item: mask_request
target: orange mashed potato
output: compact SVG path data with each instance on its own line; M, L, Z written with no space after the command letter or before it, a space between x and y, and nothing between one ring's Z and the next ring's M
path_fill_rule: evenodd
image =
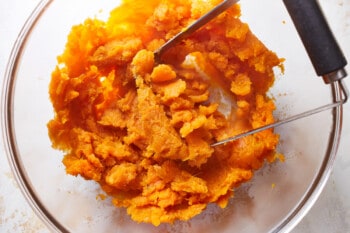
M88 19L83 23L72 28L65 50L58 58L58 63L52 75L49 91L55 113L54 117L48 124L49 135L54 148L64 151L65 155L63 160L67 173L98 182L105 193L112 197L114 206L125 207L133 220L158 225L162 223L172 223L176 220L188 220L202 212L210 202L224 208L239 185L250 180L255 170L261 168L266 161L271 162L279 156L275 150L280 138L270 129L214 148L211 144L228 137L274 122L273 112L275 108L274 101L265 94L274 82L273 68L280 66L282 61L252 34L247 24L240 22L240 5L235 5L176 46L165 52L161 65L155 62L154 51L188 25L219 3L219 0L200 1L194 0L124 0L121 5L112 11L108 20ZM214 89L222 87L231 102L228 113L220 110L221 103L215 100Z

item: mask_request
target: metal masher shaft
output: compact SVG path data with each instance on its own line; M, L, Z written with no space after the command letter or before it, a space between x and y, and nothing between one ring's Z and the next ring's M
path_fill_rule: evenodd
M167 50L180 42L189 36L215 18L219 15L224 12L228 9L234 4L238 2L240 0L225 0L219 4L207 13L198 19L182 31L176 35L159 48L158 49L158 50L154 52L156 62L161 60L161 55Z

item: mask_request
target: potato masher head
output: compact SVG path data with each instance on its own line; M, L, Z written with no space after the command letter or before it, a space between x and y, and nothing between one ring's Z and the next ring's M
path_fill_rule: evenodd
M325 84L335 84L339 86L341 93L340 98L336 98L333 102L275 122L246 132L214 143L210 146L218 146L261 131L279 126L329 109L336 108L346 103L348 99L349 92L343 80L347 75L345 68L347 62L322 12L317 0L283 0L286 7L306 50L314 68L318 76L323 77ZM168 41L155 52L155 60L161 64L161 57L164 52L190 35L239 1L237 0L224 0L210 11L201 17L185 29Z

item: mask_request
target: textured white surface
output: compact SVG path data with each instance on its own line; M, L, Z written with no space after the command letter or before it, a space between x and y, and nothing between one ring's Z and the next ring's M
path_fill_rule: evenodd
M334 169L329 181L319 199L309 213L298 226L294 229L293 233L336 232L350 232L350 224L347 219L350 219L350 188L348 176L350 178L350 148L348 145L350 141L350 104L347 104L344 109L344 121L342 142L340 146ZM47 229L35 215L25 200L21 193L11 172L3 147L3 142L0 140L0 232L48 232ZM0 0L0 80L2 81L7 60L14 42L23 24L30 13L39 1L37 0L16 0L8 1ZM350 1L346 0L333 0L335 1L322 0L321 3L332 27L336 32L336 36L348 59L350 58ZM350 79L346 82L350 87Z

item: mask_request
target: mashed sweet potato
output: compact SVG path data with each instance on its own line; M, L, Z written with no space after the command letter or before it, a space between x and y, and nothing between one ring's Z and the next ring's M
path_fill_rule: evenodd
M138 222L147 222L155 225L189 219L202 212L209 203L215 203L224 208L239 185L250 180L255 170L261 168L265 161L272 162L276 156L276 148L279 138L271 129L235 141L219 147L211 147L212 143L251 129L274 122L273 112L275 108L274 102L265 94L274 82L273 68L281 65L282 60L269 50L253 35L248 26L239 20L240 8L236 5L165 53L161 64L156 63L153 52L166 41L221 1L215 0L204 1L190 0L124 0L120 6L112 11L108 20L88 19L83 23L72 28L65 50L58 58L58 63L52 75L49 91L55 114L54 118L48 123L49 135L54 147L65 152L63 162L69 174L98 182L103 190L113 198L114 205L126 208L132 219Z

